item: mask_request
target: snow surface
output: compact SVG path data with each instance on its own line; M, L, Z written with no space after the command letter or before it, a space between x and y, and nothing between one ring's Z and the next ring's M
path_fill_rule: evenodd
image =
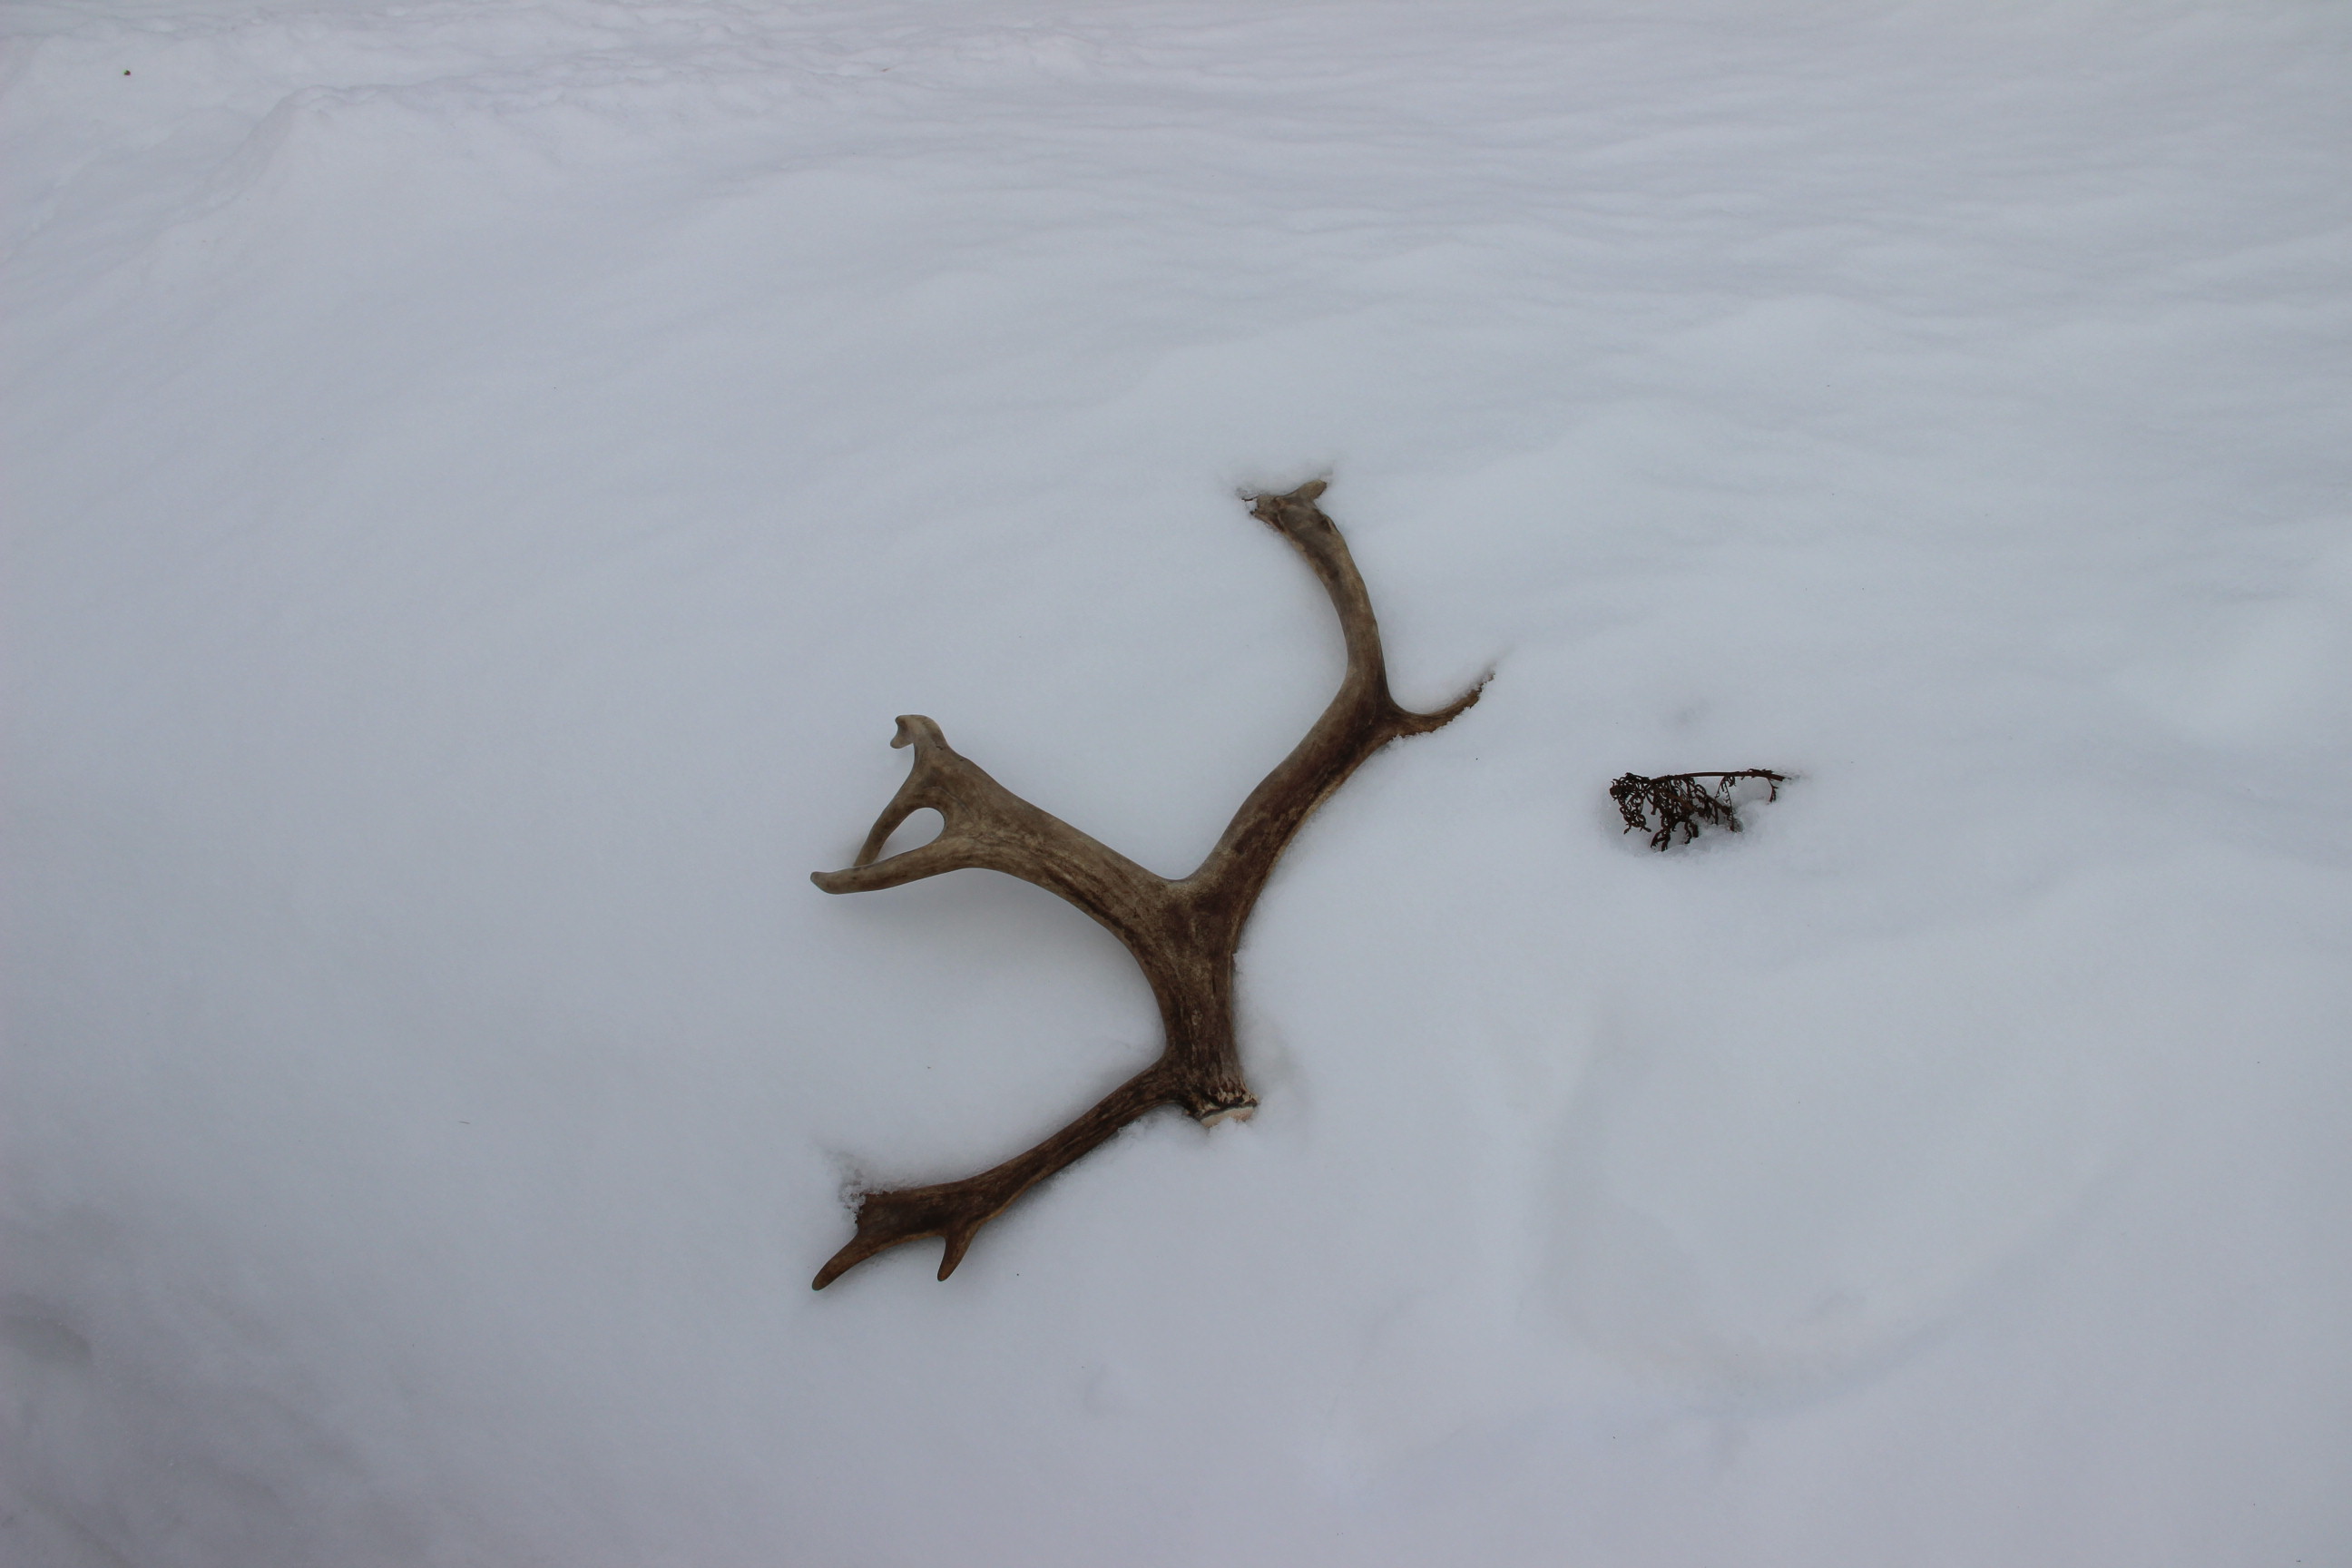
M2352 1563L2352 8L2281 4L1046 4L94 0L5 8L8 968L0 1556L13 1568L1002 1564L2213 1565ZM922 711L1008 785L1160 870L1183 871L1328 695L1339 650L1312 578L1234 495L1323 473L1383 616L1400 696L1428 704L1495 665L1475 712L1372 762L1293 846L1244 949L1244 1044L1265 1109L1245 1127L1153 1118L1010 1211L944 1286L924 1243L808 1289L848 1230L847 1184L961 1174L1026 1145L1158 1048L1150 996L1112 939L1035 889L979 873L853 899L819 895L904 773L892 717ZM1748 831L1660 857L1616 831L1612 774L1756 765L1803 775Z

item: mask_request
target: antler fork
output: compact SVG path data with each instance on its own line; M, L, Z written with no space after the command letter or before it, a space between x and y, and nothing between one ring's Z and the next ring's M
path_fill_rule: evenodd
M1293 542L1322 582L1339 616L1349 660L1339 690L1300 742L1248 795L1203 863L1183 879L1163 879L1011 793L950 746L932 719L903 715L892 745L915 750L910 774L877 819L851 868L811 878L827 893L874 891L966 867L997 870L1043 887L1082 910L1121 939L1147 977L1162 1014L1166 1044L1159 1058L1043 1142L992 1169L956 1182L863 1194L853 1236L814 1279L820 1289L867 1258L904 1242L938 1235L946 1241L939 1279L951 1275L980 1229L1033 1184L1075 1162L1130 1122L1161 1105L1176 1105L1205 1125L1248 1117L1257 1105L1241 1069L1232 1017L1234 957L1245 922L1278 857L1305 819L1370 755L1394 739L1437 730L1478 700L1485 679L1437 713L1411 713L1391 697L1377 624L1362 581L1335 523L1315 504L1327 487L1318 479L1287 494L1250 497L1253 514ZM890 834L913 812L935 808L946 826L931 843L878 859Z

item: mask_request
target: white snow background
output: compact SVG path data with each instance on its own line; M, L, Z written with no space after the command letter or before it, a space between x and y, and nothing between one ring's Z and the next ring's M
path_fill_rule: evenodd
M4 1559L13 1568L587 1568L1024 1564L2189 1565L2352 1563L2352 8L2283 4L926 4L92 2L5 9L6 1101ZM1495 667L1465 720L1377 756L1292 846L1242 952L1244 1048L1265 1108L1246 1127L1151 1118L1008 1212L944 1286L927 1242L808 1289L848 1229L847 1185L959 1176L1026 1146L1158 1049L1150 995L1113 939L1037 889L976 872L857 898L820 895L905 773L892 717L921 711L1005 784L1161 872L1187 870L1337 681L1337 630L1307 570L1234 496L1323 474L1383 617L1399 697L1426 706ZM1755 765L1802 775L1744 832L1658 856L1617 830L1612 774Z

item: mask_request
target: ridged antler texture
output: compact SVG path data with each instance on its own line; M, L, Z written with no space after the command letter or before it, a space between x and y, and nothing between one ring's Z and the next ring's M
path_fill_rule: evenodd
M1286 495L1251 497L1253 514L1291 541L1321 580L1339 614L1349 660L1340 689L1301 742L1246 798L1203 863L1181 880L1160 877L1008 791L950 746L932 719L901 716L893 746L914 748L910 774L874 826L851 868L812 877L828 893L870 892L966 867L997 870L1043 887L1086 911L1128 946L1150 984L1162 1013L1166 1046L1157 1060L1041 1143L992 1169L956 1182L864 1194L856 1212L856 1233L814 1278L820 1289L865 1259L901 1243L937 1235L946 1241L939 1278L951 1274L979 1230L1033 1184L1075 1162L1138 1117L1171 1104L1207 1125L1255 1109L1236 1053L1232 1010L1234 961L1244 926L1278 857L1305 819L1370 755L1393 739L1438 730L1477 700L1484 680L1437 713L1410 713L1391 698L1378 627L1363 584L1337 526L1315 503L1327 487L1318 479ZM945 827L931 843L881 859L889 835L914 811L938 810Z

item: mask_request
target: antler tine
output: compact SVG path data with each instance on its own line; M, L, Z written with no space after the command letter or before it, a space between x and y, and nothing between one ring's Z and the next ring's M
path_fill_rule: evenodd
M1251 497L1252 513L1292 542L1321 580L1339 616L1349 662L1339 690L1300 742L1241 805L1212 853L1188 881L1217 888L1223 897L1237 904L1244 920L1278 857L1308 815L1372 754L1394 739L1440 729L1478 701L1492 670L1436 713L1413 713L1395 702L1387 683L1383 645L1368 591L1337 524L1316 503L1328 485L1318 479L1286 494Z
M1363 584L1335 523L1315 504L1328 487L1318 479L1286 494L1248 497L1253 513L1294 542L1322 581L1338 612L1349 661L1339 692L1291 753L1250 794L1203 864L1181 882L1160 878L1015 795L950 748L931 719L902 716L893 745L915 747L915 763L848 869L812 877L827 892L872 891L966 867L995 869L1041 886L1081 908L1123 940L1150 984L1161 1012L1166 1041L1159 1059L1036 1146L986 1172L955 1182L865 1194L858 1204L856 1233L814 1279L820 1289L865 1259L904 1242L935 1235L945 1239L940 1279L953 1272L981 1228L1026 1191L1159 1106L1174 1104L1204 1124L1246 1117L1257 1103L1243 1075L1231 1020L1234 957L1258 892L1299 824L1370 754L1398 737L1438 729L1478 700L1485 679L1439 713L1409 713L1390 696L1380 635ZM890 834L915 810L940 810L946 826L929 845L879 858Z
M916 757L909 773L876 821L848 870L812 874L812 882L827 892L863 891L895 886L969 865L968 844L947 815L951 803L938 797L936 755L946 743L935 721L921 715L901 715L891 747L917 746ZM890 835L914 813L924 808L940 809L945 828L929 843L877 863Z
M1076 828L1020 798L949 745L936 721L923 715L900 716L892 747L913 746L916 757L908 776L877 821L849 869L811 875L813 883L831 894L878 890L961 868L991 868L1036 883L1077 904L1125 939L1133 934L1135 910L1147 903L1165 881ZM877 858L891 833L917 810L939 810L944 827L932 842L886 858Z
M919 1187L871 1192L860 1195L855 1235L817 1274L812 1287L820 1290L863 1260L901 1244L935 1236L946 1238L938 1279L946 1280L961 1260L977 1233L1028 1188L1076 1161L1135 1120L1174 1099L1178 1089L1162 1061L1130 1079L1067 1125L1031 1149L987 1171L961 1180Z

